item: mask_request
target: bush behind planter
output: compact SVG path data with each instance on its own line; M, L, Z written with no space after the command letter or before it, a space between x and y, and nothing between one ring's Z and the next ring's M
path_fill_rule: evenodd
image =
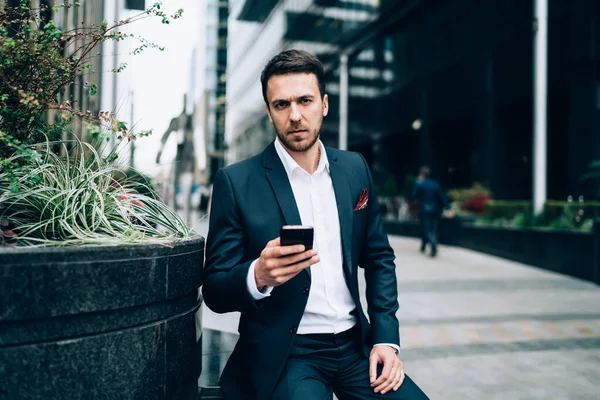
M565 201L548 200L545 204L544 209L544 213L549 220L552 220L560 217L563 213L565 209L572 210L583 210L583 215L585 218L596 219L600 219L600 201L569 202Z
M498 218L513 219L518 213L532 213L532 202L528 200L489 200L485 206L485 216L493 219ZM547 200L544 205L544 215L548 220L552 220L561 216L565 209L583 209L585 216L594 219L600 219L600 201L571 202L556 200Z
M489 200L485 205L485 210L484 214L487 218L494 219L511 219L521 213L532 213L532 202L525 200L521 201L517 200Z
M574 202L552 200L548 200L544 206L544 211L538 215L533 215L532 206L532 202L525 200L520 201L506 200L489 200L485 206L485 216L477 220L478 225L482 226L486 225L505 226L509 226L517 228L536 228L578 230L582 229L586 231L591 231L594 220L600 219L600 201Z

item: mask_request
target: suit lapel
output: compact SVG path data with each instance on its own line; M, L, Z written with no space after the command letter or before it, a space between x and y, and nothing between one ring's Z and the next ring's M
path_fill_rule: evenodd
M266 171L266 175L274 193L285 221L286 225L302 225L301 219L290 182L284 167L277 153L273 142L264 152L263 165ZM310 267L304 269L310 277Z
M351 257L352 227L353 223L353 214L351 193L348 180L346 175L336 156L327 151L329 161L331 177L336 199L340 226L344 268L348 274L348 278L352 278Z
M287 225L301 225L301 219L291 186L283 165L277 154L273 143L264 150L263 166L266 168L266 175L272 188Z

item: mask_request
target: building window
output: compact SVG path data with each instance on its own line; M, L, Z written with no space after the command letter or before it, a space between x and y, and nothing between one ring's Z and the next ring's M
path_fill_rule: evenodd
M126 0L126 8L132 10L145 10L145 0Z

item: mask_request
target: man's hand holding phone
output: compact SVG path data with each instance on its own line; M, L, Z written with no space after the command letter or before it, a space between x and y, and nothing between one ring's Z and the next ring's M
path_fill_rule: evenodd
M280 237L270 241L263 250L256 264L254 272L257 287L260 291L266 286L271 286L276 287L286 282L295 276L304 269L320 261L316 250L312 249L312 245L313 235L310 227L310 233L303 227L283 227L281 231ZM301 239L297 239L299 231L302 231Z

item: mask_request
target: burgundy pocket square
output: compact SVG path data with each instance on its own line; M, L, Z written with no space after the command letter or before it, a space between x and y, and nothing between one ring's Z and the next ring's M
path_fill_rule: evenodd
M367 206L368 200L368 193L367 189L363 189L361 192L359 199L357 203L354 208L354 211L358 211L363 209Z

